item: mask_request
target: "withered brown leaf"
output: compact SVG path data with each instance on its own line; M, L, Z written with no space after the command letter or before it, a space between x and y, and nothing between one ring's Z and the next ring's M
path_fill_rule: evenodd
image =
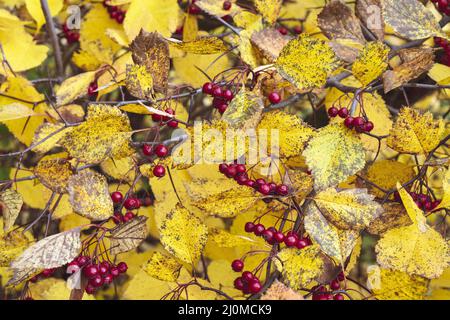
M110 243L111 241L111 246L110 253L113 255L124 252L132 250L138 247L141 242L146 238L148 233L146 223L147 217L143 216L138 216L123 224L118 226L115 230L111 232Z
M279 31L273 28L267 28L260 31L254 32L251 37L251 42L261 55L265 58L270 62L275 62L284 46L293 38L286 35L282 35Z
M355 15L349 6L339 0L334 0L324 7L324 8L318 16L318 24L323 33L330 39L349 39L361 43L365 43L365 39L361 28L359 19Z
M385 24L382 15L382 9L380 0L356 0L356 16L363 22L367 29L371 31L377 38L379 40L384 40L384 30Z
M132 58L135 64L146 66L148 72L153 76L153 84L155 91L163 93L167 92L169 69L170 69L169 46L168 42L159 33L155 32L149 33L142 29L137 37L130 43L130 49L132 52Z
M35 168L34 172L37 177L42 184L52 190L58 193L66 193L67 191L68 180L72 174L72 169L70 163L64 159L50 159L48 160L41 160Z
M387 93L396 88L412 80L417 78L432 68L434 64L434 52L432 48L414 48L410 49L405 49L398 53L404 62L400 65L393 68L393 70L387 70L383 75L384 92Z
M3 229L4 227L4 231L10 230L18 216L21 210L23 204L23 200L21 194L16 191L12 189L6 189L0 193L0 205L3 209L2 213L4 222Z

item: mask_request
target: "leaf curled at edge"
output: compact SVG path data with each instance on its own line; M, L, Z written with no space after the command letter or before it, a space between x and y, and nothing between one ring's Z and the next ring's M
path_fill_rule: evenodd
M110 241L111 245L110 254L114 255L132 250L138 247L141 242L146 238L148 233L146 223L147 217L143 216L137 216L125 223L120 225L115 229L111 233Z
M71 77L65 80L56 91L56 101L58 106L64 105L69 103L82 96L87 95L89 86L94 80L96 76L96 71L88 71L90 72L81 73L77 75Z

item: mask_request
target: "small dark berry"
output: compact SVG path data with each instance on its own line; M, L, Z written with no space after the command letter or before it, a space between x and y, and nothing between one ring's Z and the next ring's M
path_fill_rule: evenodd
M333 118L337 116L339 114L339 110L335 107L330 107L332 108L328 109L328 115Z
M123 196L121 192L117 191L111 194L111 198L113 202L113 203L118 204L122 202L123 200Z
M142 150L143 154L147 156L151 156L153 152L152 153L153 149L152 146L148 144L144 144L142 148Z
M341 108L338 112L339 117L343 118L347 118L349 114L349 112L347 108L343 107L344 108Z
M274 92L270 93L268 97L270 102L273 104L276 104L280 102L281 101L281 97L277 92Z
M255 227L255 224L252 222L247 222L245 225L245 231L251 233L249 232L253 232Z
M233 270L233 271L237 272L241 272L243 270L244 266L244 264L242 260L237 259L232 262L231 266Z
M159 157L161 158L167 156L168 154L168 148L164 145L160 144L155 147L155 154Z
M160 164L156 165L153 169L153 171L152 171L155 176L160 178L164 176L166 171L165 167L162 165L158 165Z

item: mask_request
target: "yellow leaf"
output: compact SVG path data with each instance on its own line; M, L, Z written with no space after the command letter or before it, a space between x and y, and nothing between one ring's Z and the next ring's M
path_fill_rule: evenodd
M437 208L437 209L442 208L450 208L450 169L447 169L447 170L444 177L442 182L443 190L443 196L441 202Z
M56 93L57 105L64 105L69 103L82 96L86 95L88 92L89 85L94 81L96 73L94 70L89 72L81 73L66 79L57 90Z
M86 163L99 163L109 157L115 157L119 158L130 155L133 152L128 144L131 136L131 129L128 117L117 108L105 105L92 105L88 107L88 115L85 122L75 127L64 135L59 142L68 152L70 156Z
M28 80L20 76L15 77L8 77L5 82L2 83L0 87L0 92L9 96L37 103L35 107L31 104L25 104L29 110L33 111L38 114L44 114L48 108L44 103L39 103L46 98L36 90ZM36 115L30 118L24 118L5 121L1 121L7 126L9 131L21 142L29 146L33 139L34 134L37 129L44 121L45 117ZM12 103L17 103L16 99L0 96L0 106L9 105Z
M258 11L269 24L274 24L279 16L283 0L255 0L255 6Z
M349 177L365 167L365 154L363 146L358 136L352 131L347 129L342 125L329 125L323 128L312 138L303 154L306 160L307 165L312 171L314 181L315 189L322 189L333 186L345 181Z
M434 149L439 143L444 133L444 122L441 120L433 120L433 115L429 112L422 114L414 109L405 107L400 110L399 115L393 127L387 140L387 143L390 148L402 153L419 154L426 153Z
M3 221L4 233L10 230L14 224L21 210L23 203L22 195L13 189L6 189L0 193L0 208L2 208Z
M391 229L394 228L410 225L412 223L403 205L394 202L390 203L388 202L383 204L384 211L379 217L379 218L373 221L366 230L369 233L377 235L381 235Z
M31 283L29 288L31 296L34 300L70 300L71 290L67 286L66 281L62 280L64 279L49 278L47 279L43 279L36 283ZM89 294L84 294L82 300L96 300L93 296Z
M369 42L364 48L354 63L353 62L352 71L353 75L361 82L363 86L366 86L374 80L378 78L386 69L388 65L387 63L389 51L388 47L381 42Z
M142 268L151 276L155 278L160 280L165 281L175 282L179 275L182 264L173 257L169 255L156 251L151 255L150 259Z
M110 254L114 255L136 249L140 244L146 238L148 234L146 224L147 217L143 216L138 216L120 225L111 232L110 241L111 243L110 248Z
M305 228L308 233L312 238L320 247L325 254L337 260L338 263L343 264L354 248L357 243L359 236L359 232L354 230L343 230L339 229L329 222L327 220L323 215L315 204L311 204L307 206L306 215L304 220Z
M193 41L197 38L198 32L198 19L196 15L187 13L185 16L183 27L183 41L188 42Z
M171 291L171 287L169 282L164 281L154 278L147 274L145 270L141 270L131 278L126 284L122 295L122 299L129 300L158 300Z
M151 74L147 70L145 66L141 65L128 65L126 73L126 86L130 94L140 99L153 100L154 93L153 90L153 78Z
M169 44L173 47L188 53L199 54L203 54L201 55L220 53L227 51L228 49L224 43L220 38L214 37L201 37L190 41L176 42L172 42Z
M41 8L41 4L40 0L25 0L27 10L36 22L36 31L37 33L45 22L45 18L43 13L43 9ZM62 9L64 4L63 0L48 0L47 3L52 17L56 16Z
M405 272L411 275L419 275L430 279L439 277L448 265L449 261L448 252L448 245L440 234L428 226L425 231L421 231L416 224L410 226L395 228L386 232L378 242L375 248L377 255L377 261L383 268L387 268Z
M118 159L110 158L104 161L100 165L102 170L109 176L117 180L121 181L125 181L132 182L135 177L135 160L131 157L125 157Z
M383 212L381 205L374 201L374 196L368 194L366 189L351 189L339 191L331 188L318 193L314 198L314 201L323 215L333 224L337 227L344 230L350 229L353 230L360 231L365 228Z
M304 34L290 41L282 50L277 60L275 65L279 73L287 80L291 82L301 90L309 90L321 87L325 85L328 75L336 68L336 58L333 50L329 47L325 41L314 38L309 35Z
M199 259L207 240L208 231L206 226L200 221L200 219L179 204L170 212L164 217L160 229L159 227L161 242L166 250L181 260L187 263L194 263Z
M254 128L261 118L264 105L261 97L245 90L246 89L242 89L232 100L228 106L225 112L222 116L222 120L226 121L231 127L240 129L245 130L250 128Z
M419 0L385 0L382 2L383 16L386 24L390 25L398 34L410 40L416 40L428 38L434 36L441 36L446 37L439 25L438 22L430 10L425 7Z
M113 215L114 210L112 201L109 193L107 181L105 177L89 169L81 171L77 174L70 177L68 183L68 187L67 187L70 198L70 202L75 212L83 216L93 220L104 220Z
M436 63L434 65L428 73L428 76L432 79L437 83L441 85L450 85L450 67L442 64ZM450 89L447 89L443 91L445 91L447 95L450 95Z
M42 159L35 168L34 172L36 176L43 185L55 192L60 193L66 193L68 181L72 174L73 173L72 168L69 162L65 160L61 159L52 159L48 160Z
M0 60L4 66L4 58L5 58L14 71L24 71L38 66L47 58L48 47L43 45L37 45L30 34L24 28L26 22L23 22L13 15L4 9L0 9L0 43L2 43L2 48L4 52L4 57L0 55ZM0 74L5 74L5 70L2 66L0 69Z
M275 259L275 264L278 270L282 273L283 281L285 283L295 290L299 290L307 286L324 272L324 268L326 256L321 253L320 248L316 245L312 245L300 250L296 248L286 248L281 250L277 255L281 262Z
M420 276L411 276L404 272L378 268L371 268L368 273L368 280L369 286L372 290L376 299L383 300L423 300L424 296L427 292L428 288L428 281Z
M379 160L371 165L368 169L366 179L383 189L387 191L396 188L397 182L404 183L412 179L415 173L413 167L409 165L393 160ZM384 198L385 193L377 188L368 186L372 192L379 198Z
M2 227L0 230L0 267L9 267L10 263L20 255L34 240L32 236L29 232L24 233L22 228L14 230L8 233L3 233L4 227L3 223L0 220L0 227Z
M263 132L267 132L268 142L267 140L268 148L268 152L279 146L280 156L288 158L298 156L303 152L307 142L315 134L314 129L301 120L298 116L289 114L283 111L278 110L270 112L264 113L262 118L257 127L258 134L262 134ZM274 140L278 138L278 141Z
M58 145L58 141L64 136L66 132L72 130L72 127L65 127L64 124L58 124L60 123L55 124L46 122L41 125L36 131L33 140L32 145L36 145L35 146L32 151L43 154L46 153Z
M4 122L2 121L14 120L37 115L34 111L25 105L24 105L20 103L11 103L11 104L0 106L0 121Z
M223 7L223 1L221 0L199 0L194 4L209 14L218 17L222 17L228 15L233 16L242 11L242 9L237 5L233 3L230 9L231 10L224 10Z
M168 38L176 29L179 24L179 8L177 0L133 0L128 8L124 23L124 29L129 39L132 40L137 36L142 29L148 32L156 31Z

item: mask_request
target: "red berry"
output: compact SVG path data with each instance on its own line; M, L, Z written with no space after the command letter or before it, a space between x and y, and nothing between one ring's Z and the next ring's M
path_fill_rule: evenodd
M83 270L84 275L89 278L91 278L95 276L99 273L98 267L95 265L87 265Z
M109 266L106 266L102 264L101 263L98 267L99 273L102 275L106 274L106 272L107 274L109 270Z
M289 193L289 189L288 186L287 186L283 184L276 186L276 193L280 195L285 196Z
M85 289L85 291L87 294L91 294L95 293L95 287L89 284L88 284Z
M234 280L234 287L239 290L243 290L244 288L244 283L241 277L239 277Z
M277 243L281 243L284 242L284 238L285 238L284 234L281 232L276 232L274 235L274 239Z
M120 273L119 269L117 268L119 267L113 266L110 269L110 273L113 277L114 278L118 277Z
M209 82L205 82L207 83L203 84L202 88L202 92L205 94L212 94L213 90L213 84Z
M331 280L330 287L333 290L338 290L340 288L340 284L339 280L336 279L332 281Z
M291 235L290 235L286 237L285 237L284 241L286 245L286 246L291 247L295 246L297 241L297 238L295 236Z
M277 92L274 92L270 93L268 97L270 102L273 104L276 104L280 102L281 101L281 97Z
M253 232L255 228L255 224L252 222L247 222L245 225L245 231L251 233L249 232Z
M333 296L333 300L342 300L346 299L344 297L344 295L340 294L336 294Z
M341 271L338 275L337 279L340 281L344 281L345 279L345 274Z
M219 86L215 86L217 87L214 87L213 91L212 95L213 93L213 96L217 98L222 97L222 90Z
M261 178L260 178L255 181L257 186L259 186L265 184L266 184L265 180Z
M296 243L296 247L299 249L302 249L308 246L307 242L303 239L299 239Z
M175 120L171 120L167 123L167 127L168 126L172 128L177 128L179 123L177 123L179 122Z
M105 274L103 277L103 281L105 284L109 284L113 282L113 276L110 274Z
M287 35L288 34L288 30L284 27L280 27L279 29L278 27L278 31L283 35Z
M79 266L83 266L90 260L89 257L85 256L78 256L80 257L76 258L76 260Z
M159 157L161 158L167 156L168 154L168 148L164 145L160 144L155 147L155 154Z
M235 167L237 166L232 165L228 166L228 167L226 171L226 176L229 178L233 178L235 177L237 173L237 168Z
M223 5L223 9L226 10L230 10L232 5L233 4L229 1L224 1Z
M236 272L241 272L243 270L244 266L244 264L242 260L236 259L238 260L234 260L231 265L232 269Z
M341 108L338 112L339 117L343 118L347 118L349 114L349 112L347 108L343 107L344 108Z
M298 25L294 27L294 33L299 34L303 33L302 32L302 27Z
M153 169L153 173L156 177L160 177L159 178L164 176L166 171L164 166L162 165L156 165Z
M100 275L96 275L92 277L89 281L89 285L93 286L94 287L99 287L103 285L103 279Z
M113 202L113 203L117 204L122 202L123 200L123 196L121 192L117 191L111 194L111 198Z
M354 118L352 117L348 117L344 120L344 124L347 128L352 129L353 127L353 122Z
M254 294L259 293L261 291L262 287L259 281L256 281L254 280L249 283L249 291Z
M117 23L122 24L124 20L125 16L123 13L119 13L116 18L117 19L115 19Z
M136 209L139 207L139 203L137 198L129 197L125 200L124 205L124 206L127 210L131 210Z
M124 262L120 262L117 266L118 269L120 273L125 273L127 271L128 267L126 263Z
M232 91L228 89L227 88L224 92L223 90L222 96L225 100L230 101L233 99L234 95Z
M363 130L366 132L370 132L374 129L374 125L373 122L369 121L365 123L363 127Z
M224 114L228 106L226 103L221 104L218 108L217 107L219 113L222 114Z
M48 268L50 269L45 269L41 272L42 276L47 277L49 277L57 270L53 268Z
M135 216L133 212L130 211L126 213L123 218L124 222L126 222L132 220Z
M339 114L339 110L335 107L330 107L332 108L328 109L328 114L329 116L334 118L335 117Z
M256 278L254 276L252 273L253 272L248 271L244 271L242 274L242 278L244 281L245 282L249 283Z
M256 224L253 231L256 236L260 236L265 231L265 227L261 224Z
M244 173L246 172L246 168L245 165L242 164L238 164L236 167L237 174L238 173Z
M262 234L263 237L266 241L270 243L271 242L274 240L274 232L272 230L266 229L268 230L265 230Z
M353 126L356 127L361 127L363 126L365 122L364 118L360 117L355 117L353 121Z
M268 195L270 193L271 189L269 184L261 184L263 185L259 185L258 190L261 194L266 195Z
M256 183L254 180L250 180L250 179L246 181L246 186L253 188L255 187Z
M147 144L144 144L142 148L142 150L143 154L147 156L151 156L152 154L153 149L151 145Z
M175 111L173 109L169 108L163 111L167 112L166 113L171 115L175 115ZM162 120L165 121L167 121L173 118L170 117L168 116L163 116Z
M88 90L88 95L93 95L95 94L97 89L98 89L97 83L95 82L93 82L89 85Z
M239 185L246 185L246 184L248 180L248 176L245 174L238 174L235 178L235 179Z
M227 171L228 165L224 163L223 163L219 165L219 171L223 174L225 174Z

